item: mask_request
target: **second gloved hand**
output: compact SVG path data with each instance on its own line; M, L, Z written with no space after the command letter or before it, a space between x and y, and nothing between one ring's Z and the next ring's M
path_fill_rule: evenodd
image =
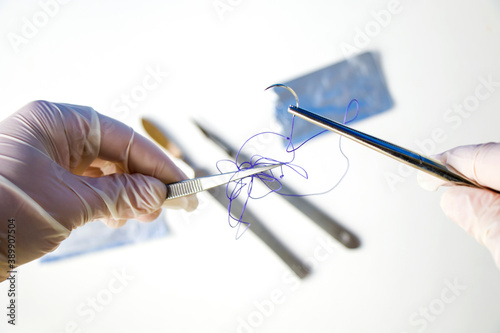
M500 267L500 194L490 190L461 186L452 186L442 195L441 206L446 215L458 224L478 241L489 249L498 267ZM452 149L434 157L451 166L465 176L481 185L500 192L500 143L487 143L487 144L463 146ZM443 181L423 173L418 173L418 179L422 187L429 190L436 190L439 186L446 185Z

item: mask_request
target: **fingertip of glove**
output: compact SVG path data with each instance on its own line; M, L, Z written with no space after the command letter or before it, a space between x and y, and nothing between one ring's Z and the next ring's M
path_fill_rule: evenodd
M104 218L100 220L107 226L111 228L120 228L123 226L124 226L127 221L127 219L122 219L108 218Z
M435 191L441 186L445 185L447 183L446 182L427 173L422 171L418 171L417 174L417 181L419 185L419 186L428 191Z
M182 197L165 201L162 206L162 207L170 209L182 209L187 211L188 212L194 211L197 208L198 204L198 199L196 195L195 194L186 197Z
M187 197L188 201L187 205L185 209L185 210L189 212L193 211L197 208L199 203L198 199L196 195L192 195Z
M453 186L443 193L440 204L442 209L449 218L457 223L464 229L470 233L475 234L474 228L478 228L478 224L480 220L488 219L489 213L496 198L496 195L492 192L487 190L464 186ZM477 235L473 235L477 239Z
M158 209L158 210L152 213L139 216L135 219L141 222L145 222L146 223L151 222L155 220L159 217L161 213L161 209Z
M448 212L452 213L455 212L455 208L457 204L457 201L461 199L459 194L463 191L461 187L452 187L445 191L441 197L440 204L441 207L446 214L449 215Z

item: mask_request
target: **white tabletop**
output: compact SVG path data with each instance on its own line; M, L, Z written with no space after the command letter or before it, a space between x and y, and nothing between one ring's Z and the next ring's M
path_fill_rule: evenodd
M185 133L187 143L198 148L199 158L213 167L223 154L199 138L189 123L189 118L205 119L225 137L238 145L251 135L273 126L273 112L265 102L262 89L345 59L341 46L378 52L395 105L391 110L355 124L356 128L398 144L432 154L458 145L500 140L500 112L500 3L491 0L469 1L436 0L432 1L262 1L226 0L194 1L44 1L5 1L0 4L0 81L2 118L34 99L87 105L127 123L142 132L138 120L146 114ZM164 215L172 233L161 239L47 264L36 262L20 267L17 332L350 332L498 332L500 325L500 273L488 251L442 214L439 205L440 193L427 193L417 185L415 173L386 158L345 140L343 146L352 168L337 190L310 199L355 232L363 242L357 250L347 250L285 202L271 198L252 202L253 209L313 270L309 277L299 281L284 263L251 232L236 241L224 208L207 195L200 195L200 208L191 214L171 210ZM318 160L310 182L320 181L340 159L335 136L330 134L301 150L303 161ZM132 102L133 107L124 107L122 96L141 86L153 71L157 81L149 81L144 98ZM0 304L6 314L7 284L0 284ZM14 331L3 314L0 321L1 331ZM453 106L469 103L465 112L457 113ZM477 97L477 88L490 94Z

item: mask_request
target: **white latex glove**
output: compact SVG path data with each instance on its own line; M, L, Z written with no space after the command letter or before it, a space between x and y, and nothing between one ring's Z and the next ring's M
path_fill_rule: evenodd
M482 244L490 250L498 267L500 267L500 195L492 191L463 186L451 186L443 195L441 199L441 206L446 215L458 224ZM495 190L500 191L500 143L489 143L485 144L457 147L434 157L451 166L468 178L473 180L479 184ZM420 185L428 190L435 190L442 185L448 185L436 178L420 172L418 178Z
M111 227L120 227L129 219L134 218L145 222L154 220L160 213L166 197L165 184L185 179L185 175L157 146L122 123L98 113L89 107L37 101L29 104L0 123L0 281L5 280L9 275L8 230L15 229L15 242L11 241L15 246L15 267L38 258L56 249L61 242L68 237L72 230L90 221L101 220ZM167 201L172 207L193 210L198 204L196 196ZM14 219L15 228L9 225L8 219Z

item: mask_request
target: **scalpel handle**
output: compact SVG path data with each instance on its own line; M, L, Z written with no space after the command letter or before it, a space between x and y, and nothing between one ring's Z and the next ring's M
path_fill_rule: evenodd
M352 249L358 248L361 244L360 239L352 232L330 216L304 198L295 196L283 195L281 197L288 201L292 205L302 212L306 216L343 245L347 248ZM286 185L282 184L283 192L288 193L294 192L292 190L287 188Z
M301 261L298 256L296 256L292 250L287 247L247 208L244 214L244 218L245 222L249 222L251 224L249 230L253 232L257 236L284 261L299 278L304 278L310 274L310 268ZM229 201L224 190L220 188L213 188L206 191L209 193L224 207L229 207ZM242 211L244 205L238 200L232 200L231 207L237 211Z

